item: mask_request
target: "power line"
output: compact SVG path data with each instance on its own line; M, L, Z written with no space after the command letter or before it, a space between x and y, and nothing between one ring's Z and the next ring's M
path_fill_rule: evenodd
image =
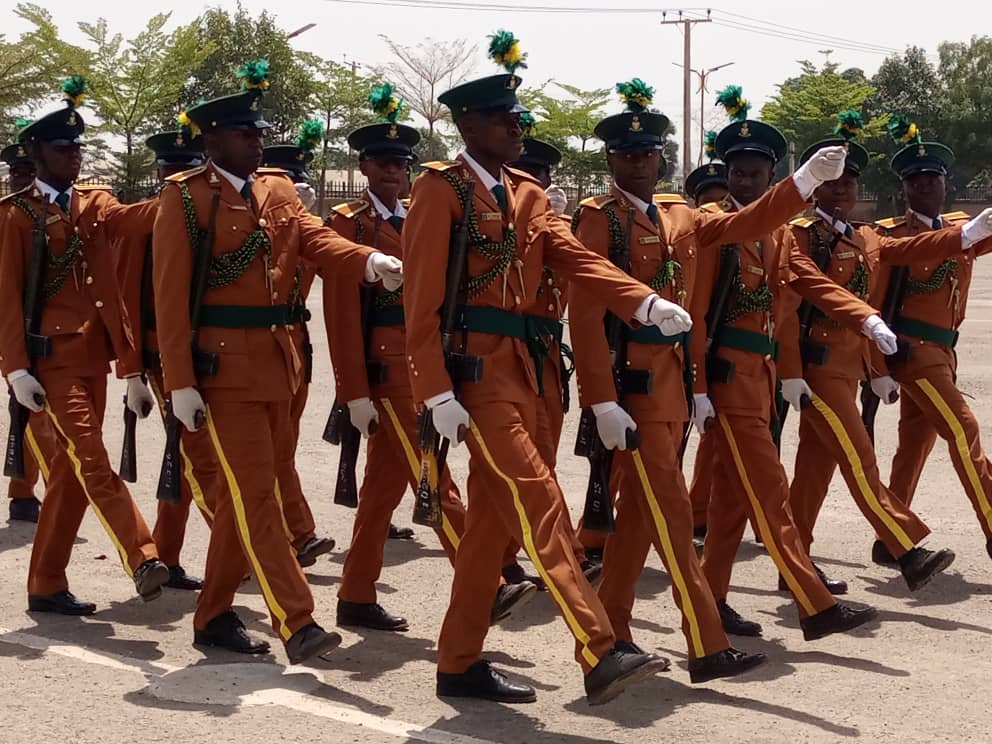
M595 14L659 14L658 10L654 8L583 7L519 5L489 2L474 3L457 0L323 0L327 2L355 5L398 7L408 7L426 9L437 9L500 12L580 14L588 13Z

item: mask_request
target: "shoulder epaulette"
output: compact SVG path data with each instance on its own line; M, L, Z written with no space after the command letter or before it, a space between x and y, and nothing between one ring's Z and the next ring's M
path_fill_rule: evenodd
M942 220L971 220L971 215L966 212L962 211L955 211L947 213L941 214Z
M333 206L332 210L336 213L346 218L352 219L370 206L370 202L363 200L353 200L355 201L346 202Z
M595 196L588 197L580 202L579 207L589 207L595 209L601 209L613 202L617 199L611 194L603 194Z
M790 221L789 225L798 227L803 228L808 228L814 224L814 220L806 217L800 216Z
M532 182L539 183L535 177L525 171L513 168L508 166L504 166L505 170L513 177Z
M654 196L654 202L657 204L666 206L677 205L687 205L687 201L682 195L673 193L656 193Z
M165 180L169 182L183 182L194 176L204 172L208 169L206 165L202 165L168 176Z
M424 169L442 172L458 167L463 164L459 161L456 160L452 161L431 161L421 164Z
M77 185L73 184L74 189L82 192L91 191L112 191L112 186L109 184L83 184Z
M698 210L702 212L717 214L726 211L720 202L710 202L699 206Z
M32 195L28 193L32 190L34 185L32 184L19 191L12 192L1 197L0 198L0 203L3 203L17 196ZM40 193L37 195L40 196Z
M881 220L877 220L874 224L877 226L887 230L891 230L903 224L905 224L906 220L905 216L898 216L900 217L886 218Z

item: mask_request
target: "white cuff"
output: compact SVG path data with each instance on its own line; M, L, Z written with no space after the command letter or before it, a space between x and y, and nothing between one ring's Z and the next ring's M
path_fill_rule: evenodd
M862 323L861 332L866 337L871 338L872 331L881 323L885 323L880 316L881 315L875 314L866 318Z
M374 252L369 255L364 271L364 278L366 283L374 283L380 280L374 265L375 259L379 252Z
M424 402L427 408L431 410L444 403L455 398L454 391L450 390L428 398Z
M360 398L351 400L346 403L347 407L351 410L355 408L370 402L370 398L366 397L362 397Z
M963 226L961 231L962 245L962 250L967 250L975 244L986 238L985 232L982 228L984 227L979 220L975 219L970 221Z
M27 376L31 373L26 369L22 368L13 371L7 375L8 382L11 384L17 380Z
M607 413L618 408L618 404L613 401L608 402L604 402L592 404L591 408L593 412L597 417Z
M646 296L635 312L634 318L640 323L644 325L649 324L649 315L651 307L659 296L653 293Z
M814 177L808 168L799 168L793 175L793 181L800 194L807 201L822 182Z

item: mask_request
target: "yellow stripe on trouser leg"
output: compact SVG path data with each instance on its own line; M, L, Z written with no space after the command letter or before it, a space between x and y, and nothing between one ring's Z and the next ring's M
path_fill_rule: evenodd
M738 475L742 483L757 520L760 535L763 539L765 547L782 573L783 577L805 612L809 615L815 614L815 608L790 569L785 563L781 553L772 533L763 510L750 482L745 466L728 420L723 414L718 414L717 418L727 438Z
M279 634L287 641L293 634L286 624L286 613L277 600L273 592L252 544L240 487L224 452L208 405L206 409L207 426L221 467L228 485L234 509L235 522L241 535L245 553L250 563L268 606L279 624Z
M296 536L294 536L290 528L285 514L284 505L282 498L280 486L278 479L274 480L274 494L278 507L284 532L288 540L292 543Z
M195 476L193 464L191 460L187 455L183 444L180 441L180 453L183 463L183 475L190 489L192 499L201 512L210 520L214 518L213 512L211 512L206 503L202 488Z
M702 640L698 621L684 577L672 544L666 519L659 506L639 450L635 449L631 453L643 491L651 512L654 524L665 554L666 562L670 569L673 581L683 600L683 611L690 627L690 634L694 653L697 658L705 656L706 652Z
M851 467L860 492L872 511L885 525L888 530L898 541L903 548L908 551L915 545L899 524L882 507L876 494L868 483L861 460L854 445L841 420L822 398L814 394L811 399L815 408L823 417L833 433L842 449L847 460Z
M40 446L37 442L29 423L26 429L26 437L29 448L34 458L44 482L46 486L50 476L50 467L45 458Z
M575 637L582 646L582 656L593 668L599 663L599 659L588 646L590 638L565 601L560 591L543 565L533 540L532 530L515 481L498 467L481 434L474 421L470 421L471 431L478 443L484 458L489 466L506 484L512 496L515 508L520 522L524 546L531 560L562 612L568 626Z
M75 444L61 426L51 406L46 401L45 409L57 430L66 442L66 452L71 462L78 481L89 503L118 552L124 569L128 576L133 576L133 571L129 564L127 552L104 515L89 493L82 471L82 464L77 455Z
M963 465L987 526L992 527L992 507L985 492L971 456L966 434L962 425L934 385L927 378L917 379L916 383L930 400L952 431L954 438L953 444Z
M420 463L415 451L400 422L391 401L387 398L380 398L379 401L382 405L400 441L413 475L415 483L420 476ZM442 510L442 530L456 550L460 542L460 538L455 531L453 526Z

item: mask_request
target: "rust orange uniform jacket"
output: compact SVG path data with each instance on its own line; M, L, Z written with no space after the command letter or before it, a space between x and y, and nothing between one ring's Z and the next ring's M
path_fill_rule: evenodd
M39 333L52 338L52 355L37 361L38 374L61 368L84 374L105 374L109 360L117 358L120 377L142 370L117 282L112 243L127 233L150 231L155 212L154 202L123 206L104 188L73 187L69 215L47 200L35 185L4 200L0 214L0 368L5 375L29 366L25 345L22 293L32 254L32 217L16 204L21 203L46 222L49 259L45 280L48 288ZM52 265L65 257L65 267ZM74 260L67 260L78 251Z
M415 401L423 401L453 388L442 354L439 311L445 295L445 271L452 229L462 218L462 208L455 189L444 177L449 170L457 179L474 181L473 198L480 233L490 240L500 242L511 230L515 232L514 251L506 275L498 271L468 297L467 305L493 307L520 313L539 314L543 298L536 297L546 266L576 285L588 285L603 302L608 301L623 319L630 321L650 291L581 245L570 232L567 225L552 211L538 182L526 173L504 167L502 180L507 189L508 213L514 217L509 224L492 195L461 160L430 165L414 184L413 199L415 206L404 227L402 244L405 261L404 307L406 312L407 360ZM468 333L467 353L483 358L483 382L463 385L462 390L467 405L496 401L530 404L539 393L534 362L523 340L498 334ZM471 249L468 262L468 277L480 277L494 269L494 261Z
M189 299L193 254L181 189L187 189L195 205L195 228L206 231L213 194L220 193L212 252L214 261L239 249L253 232L263 231L271 247L268 255L262 248L253 255L244 271L229 283L208 288L203 301L209 305L229 305L268 308L291 301L299 260L308 260L329 276L339 273L358 284L362 280L370 249L351 243L317 222L304 208L291 181L282 172L260 169L252 183L252 204L248 204L225 177L209 164L170 178L162 190L154 230L154 286L159 343L167 391L196 385L208 391L214 400L268 401L289 399L302 383L305 366L293 337L298 323L277 323L267 327L220 328L204 324L199 330L199 348L220 355L217 375L196 380L191 360Z
M636 209L631 244L631 275L653 286L662 296L689 308L693 318L692 341L692 366L697 372L702 369L702 349L705 344L705 324L703 320L719 256L718 241L727 242L769 232L786 221L805 206L805 201L790 180L779 185L759 201L738 213L694 210L683 204L673 204L659 211L659 225L655 226L644 213ZM681 346L631 343L628 350L628 363L631 368L652 370L652 388L650 394L632 396L627 402L631 414L636 420L680 422L688 418L683 372L685 350ZM616 399L611 369L604 362L609 356L605 335L591 330L601 328L605 305L573 287L569 303L573 329L584 329L580 342L576 337L575 350L580 389L580 402L583 407ZM595 252L605 255L608 250L608 219L604 207L614 203L624 230L630 203L616 187L609 196L588 200L578 219L577 236Z

